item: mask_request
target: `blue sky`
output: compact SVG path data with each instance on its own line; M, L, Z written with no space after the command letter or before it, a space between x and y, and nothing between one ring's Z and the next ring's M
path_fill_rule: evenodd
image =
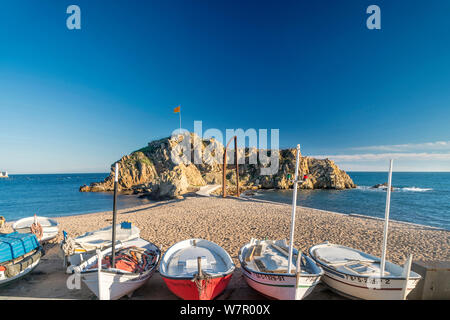
M293 147L300 142L303 154L334 159L345 170L387 170L389 158L396 158L395 169L401 171L450 171L450 5L449 1L229 1L210 0L150 1L48 1L19 1L1 1L0 20L0 134L0 169L15 173L108 172L111 164L123 155L143 147L151 140L167 136L180 125L172 108L182 104L183 127L193 131L193 120L202 120L204 129L280 129L280 147ZM66 7L75 3L81 7L82 30L67 30L66 25ZM366 8L375 3L381 8L381 30L368 30Z

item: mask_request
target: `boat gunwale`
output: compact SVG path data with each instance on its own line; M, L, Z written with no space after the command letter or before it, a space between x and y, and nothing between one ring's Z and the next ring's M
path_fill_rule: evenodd
M176 276L170 275L165 271L161 272L161 264L163 264L164 258L169 251L174 247L179 244L183 242L189 242L192 240L199 240L208 242L221 249L225 253L225 257L228 258L231 265L229 269L223 272L208 273L208 277L211 279L226 277L228 275L232 274L236 270L236 266L228 252L222 247L216 243L212 241L200 238L189 238L191 239L186 239L178 242L169 247L165 252L161 259L161 262L158 270L160 274L163 278L174 280L190 280L194 278L195 274L188 276ZM165 263L168 264L168 261Z
M326 242L320 244L314 245L308 249L309 254L313 260L317 263L326 271L325 268L330 269L334 272L354 277L365 278L372 278L374 277L373 273L372 275L361 275L353 273L338 270L333 268L329 265L321 261L313 254L312 249L316 247L328 244L331 244ZM383 276L377 276L376 278L381 280L385 279L386 280L406 280L406 277L398 276L390 276L387 275ZM409 280L419 280L423 278L419 275L417 276L411 276L407 279ZM341 245L336 245L343 247L359 251L359 250ZM415 272L411 270L411 272L417 273ZM398 265L396 265L400 267L402 266ZM349 281L355 281L353 280L349 279L351 280ZM330 273L329 270L328 273ZM335 245L337 244L332 244Z
M123 270L115 268L101 269L100 272L110 274L124 275L126 276L135 277L139 276L140 277L148 274L148 273L156 271L157 268L161 260L161 250L154 244L146 240L141 238L142 240L146 241L154 247L157 254L157 258L155 262L151 268L141 273L137 273L127 272ZM94 273L98 273L98 267L93 269L86 270L85 267L87 267L89 260L99 256L95 255L82 263L87 265L80 271L81 264L77 266L71 270L71 274L79 273L81 275L89 274ZM112 251L112 247L108 247L101 251L108 251L108 250ZM130 240L132 241L136 239Z
M247 265L247 263L246 262L242 260L242 251L247 245L251 245L248 243L241 247L241 248L239 252L238 259L240 263L242 268L243 268L248 272L260 274L265 275L295 277L298 275L295 273L276 273L259 271L251 269L245 265ZM320 266L316 266L320 269L320 273L310 273L304 274L300 273L300 277L316 277L314 276L320 277L324 275L324 271ZM315 263L315 260L307 256L306 254L302 253L304 257L311 260ZM298 255L298 250L294 248L294 250L296 250Z

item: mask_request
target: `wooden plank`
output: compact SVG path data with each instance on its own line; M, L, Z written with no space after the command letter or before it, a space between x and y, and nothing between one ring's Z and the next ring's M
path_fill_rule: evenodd
M273 248L287 257L289 256L289 252L285 249L278 246L279 245L272 244L271 245Z
M257 246L253 246L250 251L250 249L249 249L245 258L245 261L249 262L253 259L253 255L255 251L256 247Z

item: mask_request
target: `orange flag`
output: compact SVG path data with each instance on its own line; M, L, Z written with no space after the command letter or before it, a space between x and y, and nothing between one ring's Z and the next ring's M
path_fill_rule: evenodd
M174 113L179 113L180 111L181 105L175 108L174 109Z

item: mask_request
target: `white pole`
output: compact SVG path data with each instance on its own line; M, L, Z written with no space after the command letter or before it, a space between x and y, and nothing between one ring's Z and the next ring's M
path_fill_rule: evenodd
M297 194L298 174L299 164L300 150L300 146L299 144L297 145L296 160L295 177L293 189L292 209L291 222L290 240L289 249L288 271L288 273L291 273L292 261L293 248L294 238L295 220L296 208Z
M101 275L102 265L102 255L101 250L97 249L97 255L98 273L98 294L99 300L103 300L102 279Z
M300 280L301 272L301 252L302 251L298 250L298 254L296 264L296 279L295 296L295 300L300 300L299 293Z
M405 281L403 285L402 292L402 300L406 300L408 283L409 281L410 274L412 263L412 254L410 254L406 263L405 264L403 276L405 277Z
M384 230L383 235L382 252L380 268L381 276L382 278L384 275L385 269L386 251L387 247L388 229L389 217L390 203L391 191L392 179L393 159L391 159L390 162L389 174L387 192L385 215Z
M181 129L181 106L180 108L179 115L180 129L179 133L182 134Z

